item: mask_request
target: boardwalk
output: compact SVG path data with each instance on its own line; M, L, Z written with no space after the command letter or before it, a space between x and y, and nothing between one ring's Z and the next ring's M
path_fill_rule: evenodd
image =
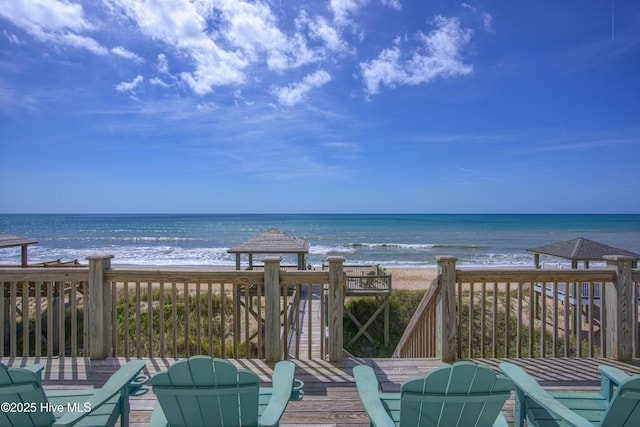
M422 375L443 363L438 359L363 359L349 358L340 364L333 364L317 360L295 360L297 377L305 382L305 396L302 401L290 403L282 420L282 426L337 426L368 426L367 419L360 404L352 375L353 367L361 363L373 366L383 391L398 391L403 381L417 375ZM616 366L631 374L640 374L640 360L636 359L631 363L622 363L599 359L511 359L515 363L521 365L546 387L557 389L595 389L599 386L598 365L603 362ZM41 358L37 359L5 358L0 361L11 366L22 366L33 363L45 364L43 383L47 389L70 387L87 387L100 386L120 366L125 363L125 359L109 359L102 361L93 361L83 358ZM138 427L147 426L155 401L154 395L150 392L146 396L131 399L131 425ZM272 372L273 365L259 360L231 360L238 366L250 369L259 374L266 383ZM148 373L152 375L162 369L166 369L174 359L145 359ZM495 359L475 359L473 360L495 368L501 360ZM504 410L508 420L512 423L513 400L509 400Z
M310 354L312 359L321 359L321 329L318 325L322 322L320 312L322 304L320 303L321 295L321 285L313 284L311 292L311 305L309 302L309 289L306 285L301 287L299 312L299 325L294 324L294 330L288 343L288 353L290 358L310 359L306 355ZM294 338L296 325L299 329L299 348L296 350L296 340ZM299 357L296 357L296 351L299 350Z

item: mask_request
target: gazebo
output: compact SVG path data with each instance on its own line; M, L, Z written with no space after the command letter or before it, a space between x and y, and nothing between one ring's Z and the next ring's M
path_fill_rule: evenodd
M306 265L305 260L306 255L309 251L309 243L302 239L287 234L276 228L272 228L264 232L251 238L244 242L226 251L236 255L236 270L240 270L242 254L248 254L249 269L253 269L253 254L297 254L298 266L298 270L304 270Z
M584 268L589 268L589 261L602 261L604 255L620 255L634 258L633 267L637 269L637 260L640 259L640 254L617 248L581 237L575 239L564 241L554 243L534 248L527 249L527 252L534 253L534 263L536 269L540 268L540 255L544 255L562 258L571 260L572 269L577 269L579 261L583 261Z
M26 238L23 238L7 234L0 234L0 248L21 247L21 267L26 268L28 265L28 246L34 244L39 243L35 240Z

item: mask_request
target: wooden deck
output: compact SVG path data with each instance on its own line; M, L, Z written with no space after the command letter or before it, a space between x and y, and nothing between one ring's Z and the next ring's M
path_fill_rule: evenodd
M383 391L398 391L403 381L414 376L422 375L443 363L437 359L369 359L347 358L343 363L335 364L317 360L294 360L296 367L296 376L305 382L303 401L290 403L282 420L283 427L300 426L368 426L367 419L359 400L352 375L352 368L358 364L367 364L373 366ZM623 363L600 359L510 359L522 366L546 387L557 389L596 389L599 385L598 365L604 363L616 366L630 374L640 374L640 358L628 363ZM1 362L11 366L23 366L34 363L44 364L43 382L46 389L92 387L100 386L120 366L127 360L117 358L95 361L84 358L2 358ZM150 392L143 396L131 399L130 426L141 427L148 424L155 402L154 394ZM264 382L268 382L272 372L273 365L260 360L232 360L234 364L251 370L259 374ZM174 359L145 359L148 374L153 374L170 366ZM472 359L477 362L496 368L501 359ZM509 400L503 409L508 420L512 423L513 400Z

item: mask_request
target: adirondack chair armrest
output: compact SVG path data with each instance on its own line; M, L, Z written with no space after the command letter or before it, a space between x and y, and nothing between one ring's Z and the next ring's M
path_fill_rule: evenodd
M630 377L630 376L621 370L617 368L610 366L604 365L600 365L599 369L601 376L601 395L609 401L611 400L614 394L614 388L619 387L621 383Z
M356 385L360 399L370 420L371 424L377 427L395 427L395 423L387 413L378 394L378 382L372 367L365 365L360 365L353 368L353 373L356 383Z
M72 426L108 401L119 392L125 404L125 410L128 410L128 396L129 398L128 388L131 382L136 380L140 372L146 366L143 361L135 360L137 361L130 361L113 374L106 383L83 403L92 411L84 412L67 412L54 423L54 427L63 426Z
M260 426L277 426L291 397L294 383L294 379L295 365L289 361L281 361L276 364L272 378L273 388L272 396L268 404L260 418Z
M513 382L516 388L516 397L520 392L527 398L532 400L549 412L565 421L569 426L582 427L593 427L592 423L572 411L552 397L549 393L540 386L537 381L517 365L507 362L502 362L499 366L500 370ZM526 408L522 415L526 415Z
M44 370L44 365L40 364L32 364L34 365L29 365L22 368L30 371L40 376L42 371Z

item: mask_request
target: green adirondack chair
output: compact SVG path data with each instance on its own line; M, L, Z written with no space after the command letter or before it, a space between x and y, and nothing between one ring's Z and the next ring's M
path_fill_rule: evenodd
M529 426L570 426L591 427L595 426L610 427L631 427L640 426L640 375L630 376L619 369L609 366L601 365L599 369L601 376L601 385L600 392L547 392L529 375L520 367L511 363L503 362L500 367L504 374L512 380L516 387L514 414L515 427L522 427L525 418Z
M0 400L2 407L0 414L0 425L16 427L57 426L114 426L119 417L121 427L128 427L129 396L144 394L147 390L144 384L149 378L139 373L145 366L144 361L131 361L117 371L100 389L58 390L43 391L41 380L42 365L33 365L22 368L9 368L0 362Z
M274 388L260 388L258 375L245 369L238 369L227 360L203 356L194 356L188 359L178 361L167 370L154 375L151 381L153 391L158 399L151 418L151 426L186 426L190 427L209 426L277 426L282 415L290 400L300 400L302 396L302 382L294 379L295 365L289 361L278 362L275 367L272 380ZM294 381L298 382L294 390Z
M439 367L431 371L425 376L407 380L402 386L400 393L379 393L377 379L372 367L361 365L354 368L354 375L359 395L370 421L370 425L377 427L440 426L444 427L467 426L483 427L496 426L506 427L507 423L501 412L502 407L511 394L512 383L501 375L496 375L491 369L469 362L457 362L452 365Z

